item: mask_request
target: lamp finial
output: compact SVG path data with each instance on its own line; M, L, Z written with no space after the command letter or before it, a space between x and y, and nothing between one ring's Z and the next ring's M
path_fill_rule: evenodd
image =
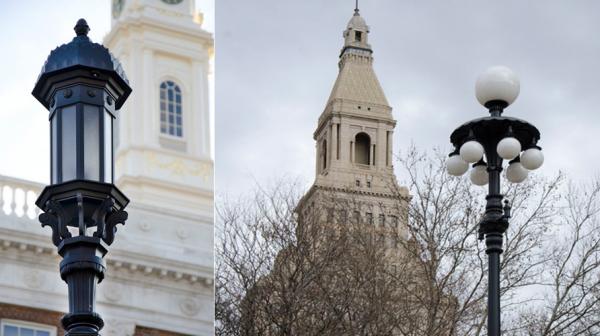
M90 29L85 19L82 18L78 20L75 27L74 28L75 31L77 36L83 36L81 35L87 36L87 35L90 30Z

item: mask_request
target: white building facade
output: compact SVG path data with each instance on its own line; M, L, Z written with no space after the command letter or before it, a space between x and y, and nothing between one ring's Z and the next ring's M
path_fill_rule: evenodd
M128 222L118 232L106 258L107 268L106 278L98 287L97 310L106 321L101 335L210 335L214 334L213 255L213 164L210 151L211 145L208 80L213 49L212 35L201 28L202 17L196 10L194 0L113 0L112 28L102 43L121 61L134 92L120 111L115 133L115 177L117 186L130 198ZM67 285L60 279L58 268L59 258L51 241L49 229L42 229L36 217L39 211L33 204L43 185L0 175L0 336L49 336L62 334L58 320L67 310Z

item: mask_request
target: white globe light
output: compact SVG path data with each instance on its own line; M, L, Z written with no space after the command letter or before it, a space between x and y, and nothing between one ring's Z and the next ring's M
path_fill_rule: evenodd
M450 175L456 176L460 176L464 174L468 169L468 163L462 159L459 155L452 155L447 159L446 164L447 170Z
M520 83L518 78L512 70L504 66L494 66L489 68L479 76L476 82L476 96L479 102L484 105L490 101L497 100L504 101L510 105L515 101L519 94L520 88Z
M528 172L523 166L520 162L512 162L508 167L506 171L506 175L508 180L511 182L516 183L520 183L524 181L527 177L528 176Z
M516 138L512 137L506 137L499 142L497 146L497 151L500 157L506 160L511 160L518 156L521 151L521 144Z
M540 149L536 147L532 147L524 151L521 155L520 160L524 168L529 170L533 170L537 169L543 165L544 159L543 153Z
M474 163L480 160L483 156L484 150L482 145L476 141L471 140L463 144L460 149L460 157L465 161L470 163Z
M484 165L476 165L471 171L470 175L470 179L472 183L479 186L483 186L487 184L489 180L488 172L487 171L487 167Z

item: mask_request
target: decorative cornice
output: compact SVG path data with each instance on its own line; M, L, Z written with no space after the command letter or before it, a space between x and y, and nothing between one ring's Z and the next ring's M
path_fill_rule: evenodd
M411 196L407 195L403 195L399 193L390 193L380 192L361 190L354 189L346 187L336 187L328 186L314 185L309 192L311 194L312 189L319 190L329 191L334 192L340 192L350 194L363 195L384 198L405 200L409 201Z
M107 263L115 272L123 271L135 273L159 279L167 279L177 281L187 281L192 284L199 284L207 287L212 288L214 281L212 277L190 272L181 271L181 270L135 262L110 259L108 259Z
M124 271L158 279L177 281L187 281L192 284L199 284L208 288L212 288L214 283L212 276L203 275L191 272L186 272L179 269L133 261L125 261L112 259L107 257L107 264L113 268L116 272ZM16 255L28 254L37 257L46 257L54 259L58 258L54 247L49 244L40 244L36 242L26 242L10 237L3 237L0 241L0 251L14 251Z
M413 198L409 195L403 195L399 193L390 193L367 191L353 189L346 187L339 187L325 186L313 184L309 190L306 193L300 200L294 210L297 213L302 207L307 199L309 199L315 192L320 191L336 192L341 193L351 194L363 196L367 196L383 198L394 200L400 200L409 202Z

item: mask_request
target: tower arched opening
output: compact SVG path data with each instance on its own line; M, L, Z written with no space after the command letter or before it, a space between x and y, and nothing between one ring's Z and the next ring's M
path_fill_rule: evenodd
M363 132L360 132L355 137L355 163L367 165L371 164L370 163L370 151L371 141L369 135Z

